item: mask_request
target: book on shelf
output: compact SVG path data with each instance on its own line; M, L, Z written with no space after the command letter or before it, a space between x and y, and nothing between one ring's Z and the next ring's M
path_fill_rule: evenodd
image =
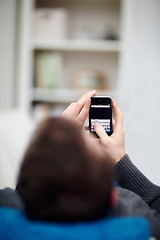
M35 87L38 88L52 89L55 88L61 88L63 84L63 59L61 54L53 52L54 51L42 52L44 51L36 53L35 60Z

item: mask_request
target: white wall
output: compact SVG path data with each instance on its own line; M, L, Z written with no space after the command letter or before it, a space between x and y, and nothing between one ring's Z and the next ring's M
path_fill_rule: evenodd
M120 104L124 112L126 135L126 149L133 161L151 180L160 185L160 0L127 0L124 8L126 19L124 33L124 39L126 42L126 52L122 57L123 60L120 85L119 98Z
M14 68L15 46L15 34L16 12L16 0L0 0L0 109L8 109L12 107L13 107L14 103L13 95L14 81L14 73L15 75Z

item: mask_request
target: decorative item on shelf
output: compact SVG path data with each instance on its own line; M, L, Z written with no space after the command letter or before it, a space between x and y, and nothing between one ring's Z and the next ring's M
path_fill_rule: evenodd
M118 38L113 32L109 32L104 36L104 40L112 40L113 41L118 40Z
M69 13L67 9L63 8L41 8L43 9L39 9L35 10L34 15L34 38L40 40L50 40L61 39L65 39L69 37Z
M93 69L80 69L73 72L72 81L72 88L77 89L81 89L85 90L92 89L107 90L107 80L105 74L101 71Z
M42 52L37 52L35 56L35 87L40 88L61 88L63 84L63 62L62 55L58 53L56 53L52 51L40 51Z
M94 27L93 29L92 25L86 23L84 24L76 30L75 34L74 38L75 36L75 39L82 40L88 40L93 39L93 31Z
M111 40L113 41L118 40L118 32L117 25L116 21L114 21L113 19L109 21L105 24L103 25L105 26L104 31L101 38L105 40Z

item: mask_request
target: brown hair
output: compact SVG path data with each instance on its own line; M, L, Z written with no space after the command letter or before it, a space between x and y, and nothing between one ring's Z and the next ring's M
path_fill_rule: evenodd
M94 219L95 218L104 216L110 204L110 196L112 188L112 170L110 164L104 159L96 159L88 149L85 144L81 130L78 126L62 118L50 118L43 122L36 131L25 154L21 168L18 181L17 189L23 200L25 205L25 209L28 216L33 219L56 221L74 221Z

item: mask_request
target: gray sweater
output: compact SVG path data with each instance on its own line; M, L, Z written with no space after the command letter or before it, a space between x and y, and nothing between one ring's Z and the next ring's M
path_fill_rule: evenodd
M115 216L142 216L146 218L150 221L151 225L151 230L154 237L160 240L160 187L154 184L146 178L130 160L128 155L126 155L116 164L115 169L118 184L120 185L119 192L119 203L115 211Z
M116 216L114 217L123 216L139 216L147 218L151 224L151 230L154 237L160 240L160 187L155 185L146 178L137 168L131 161L127 155L126 155L116 164L115 169L118 184L121 186L116 189L119 193L118 205L110 210L109 216ZM23 209L23 205L16 191L7 188L0 191L0 206L15 207L13 208Z
M127 189L135 193L141 197L146 203L151 208L156 210L156 211L160 213L160 186L158 186L154 184L145 177L131 161L128 155L127 154L116 164L115 169L116 171L118 184L123 188Z

